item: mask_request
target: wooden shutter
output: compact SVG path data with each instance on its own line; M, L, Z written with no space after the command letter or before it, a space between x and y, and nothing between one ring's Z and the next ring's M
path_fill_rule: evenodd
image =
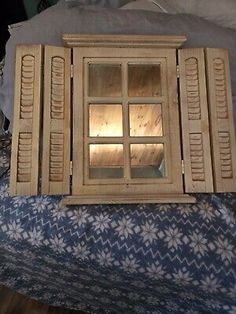
M42 194L68 194L70 190L70 105L70 83L71 77L70 72L71 56L70 58L71 52L70 48L46 46L45 48L44 63L44 89L43 140L42 173L42 186L41 190Z
M207 74L209 102L211 141L212 149L213 171L215 188L215 192L236 192L236 152L235 135L233 119L233 111L231 91L231 87L228 52L224 49L220 49L206 48Z
M211 157L209 131L208 111L205 72L204 49L197 48L195 49L182 49L178 51L180 73L180 99L181 111L182 133L184 167L185 192L213 192L212 164Z
M41 106L41 71L42 49L40 45L31 45L27 46L18 46L16 52L16 63L15 86L14 114L12 148L10 184L10 193L13 195L33 195L38 194L39 155L39 141Z

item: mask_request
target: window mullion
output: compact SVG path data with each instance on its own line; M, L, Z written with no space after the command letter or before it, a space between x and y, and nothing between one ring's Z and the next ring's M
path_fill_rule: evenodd
M123 60L122 65L122 82L123 110L123 124L124 152L124 176L125 180L129 181L131 177L130 170L130 158L129 137L129 112L128 105L129 107L128 98L128 62Z

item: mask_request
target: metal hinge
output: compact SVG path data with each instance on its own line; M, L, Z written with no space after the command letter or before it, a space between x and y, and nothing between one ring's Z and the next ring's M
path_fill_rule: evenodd
M73 170L72 165L73 167L72 162L73 161L70 161L70 176L72 176Z
M184 165L184 160L182 160L181 163L182 170L182 174L186 173L185 172Z
M180 68L178 64L176 67L176 73L178 79L180 76Z
M70 68L70 77L73 78L74 74L74 65L71 65Z

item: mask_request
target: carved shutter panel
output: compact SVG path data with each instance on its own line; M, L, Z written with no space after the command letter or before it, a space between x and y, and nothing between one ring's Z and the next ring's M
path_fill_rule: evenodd
M210 145L208 111L206 86L205 73L204 50L205 49L198 48L194 49L182 49L178 51L180 74L180 100L181 110L182 132L184 167L185 192L213 192L213 186L212 169Z
M236 192L236 151L235 136L233 120L233 112L231 90L231 86L228 54L227 50L221 49L215 49L209 48L206 49L207 71L209 101L209 105L211 132L213 171L215 187L215 192Z
M70 73L71 55L71 50L68 48L47 46L45 47L44 70L44 110L43 119L44 123L43 128L43 146L42 169L42 194L68 194L70 190L70 122L70 83L71 77Z
M14 117L12 147L10 186L10 191L12 195L34 195L38 194L39 153L39 142L41 102L41 71L42 49L40 45L31 45L27 46L18 46L16 53L15 95L14 106Z

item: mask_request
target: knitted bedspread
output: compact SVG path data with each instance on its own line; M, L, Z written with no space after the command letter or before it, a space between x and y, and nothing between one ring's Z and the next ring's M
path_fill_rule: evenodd
M197 204L166 204L102 205L62 207L59 197L40 196L34 197L11 197L8 192L9 184L9 173L10 145L0 150L0 282L5 285L19 292L49 304L96 313L215 313L236 313L236 265L235 261L236 251L236 225L235 221L236 203L236 194L197 194Z

